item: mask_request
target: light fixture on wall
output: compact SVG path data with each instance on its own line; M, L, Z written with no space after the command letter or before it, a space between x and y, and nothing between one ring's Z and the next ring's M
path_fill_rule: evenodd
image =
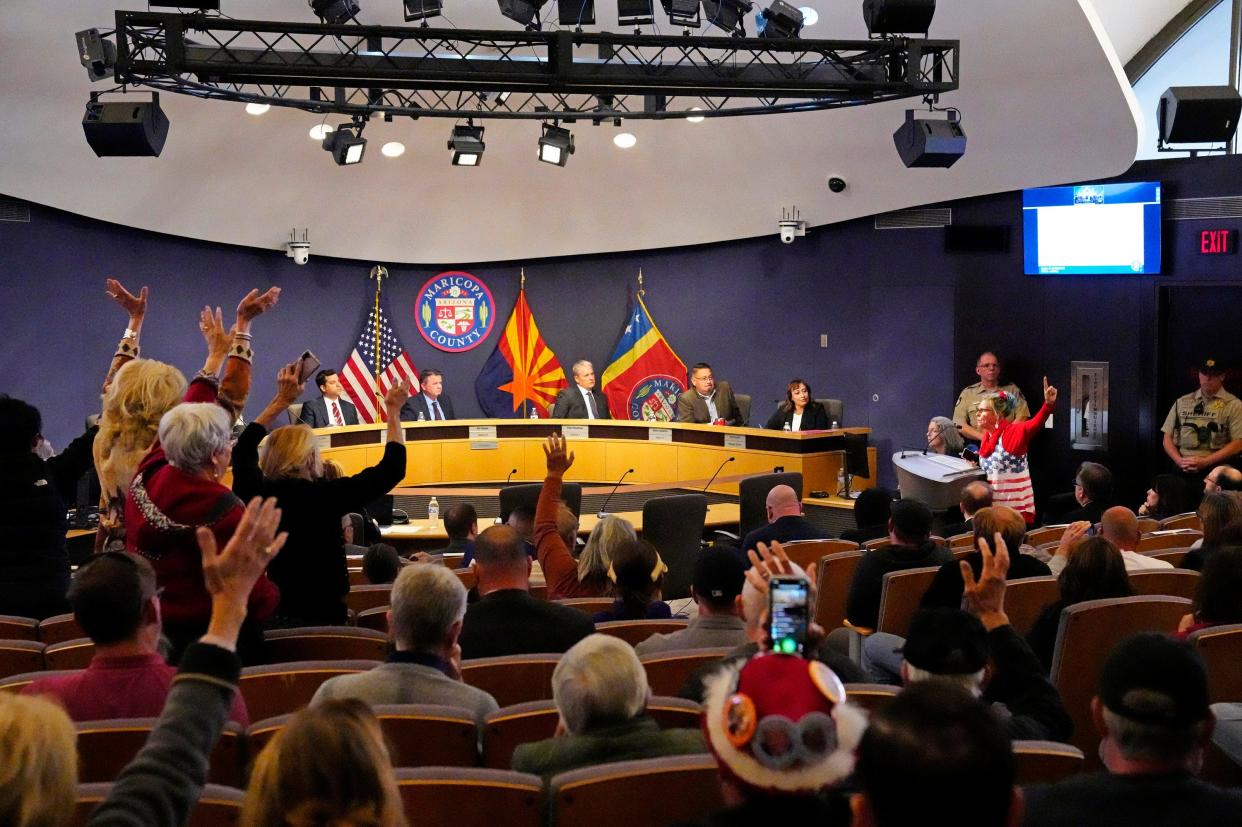
M617 0L617 17L619 26L634 26L651 25L654 21L654 15L653 10L654 4L653 0Z
M542 129L542 135L538 143L538 158L542 162L564 167L567 161L568 156L574 153L574 142L572 134L569 130L552 124L544 123Z
M485 143L483 139L485 127L475 127L472 120L466 126L459 125L454 127L448 143L448 148L453 151L452 164L456 166L479 166L485 149Z
M701 26L699 0L661 0L662 5L671 23L678 26L697 29Z

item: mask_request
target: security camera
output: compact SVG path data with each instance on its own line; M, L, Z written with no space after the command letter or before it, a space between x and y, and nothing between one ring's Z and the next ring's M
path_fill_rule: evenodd
M290 239L286 244L286 253L287 257L293 258L296 264L301 265L307 265L310 255L310 244L308 238L308 230L303 230L300 240L295 228L291 233Z
M788 210L782 208L782 216L778 223L780 239L784 244L791 244L797 236L805 236L807 231L806 222L800 218L799 212L795 206Z
M842 193L847 187L847 183L843 178L834 176L829 178L828 182L828 186L831 192L836 193Z

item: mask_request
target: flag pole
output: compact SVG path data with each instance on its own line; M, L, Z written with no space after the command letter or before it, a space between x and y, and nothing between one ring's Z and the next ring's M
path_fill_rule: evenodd
M645 294L643 273L641 267L640 267L638 271L638 288L637 295L640 300Z
M374 323L374 371L375 403L378 421L383 419L383 410L380 388L381 365L380 334L380 299L383 279L388 276L388 271L383 266L377 265L371 269L369 278L374 278L376 282L373 319Z
M523 419L529 418L529 401L527 393L523 385ZM524 294L525 284L525 274L524 267L520 269L520 285L519 302ZM522 354L525 355L525 341L521 343ZM525 326L523 325L520 331L520 335L525 336Z

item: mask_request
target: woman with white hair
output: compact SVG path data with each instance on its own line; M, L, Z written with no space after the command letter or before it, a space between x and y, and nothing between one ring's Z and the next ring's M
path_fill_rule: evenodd
M954 422L949 418L942 416L932 417L927 430L927 448L934 453L959 456L964 449L965 443L961 433Z

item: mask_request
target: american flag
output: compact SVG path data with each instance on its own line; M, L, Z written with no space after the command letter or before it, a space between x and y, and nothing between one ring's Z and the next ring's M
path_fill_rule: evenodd
M378 309L373 304L363 325L356 345L340 375L343 387L350 400L357 406L360 419L368 424L384 420L383 402L377 407L375 382L376 364L376 313L379 312L379 364L384 366L380 379L379 395L381 399L395 383L404 379L410 383L411 388L418 388L417 369L387 317L381 304Z

